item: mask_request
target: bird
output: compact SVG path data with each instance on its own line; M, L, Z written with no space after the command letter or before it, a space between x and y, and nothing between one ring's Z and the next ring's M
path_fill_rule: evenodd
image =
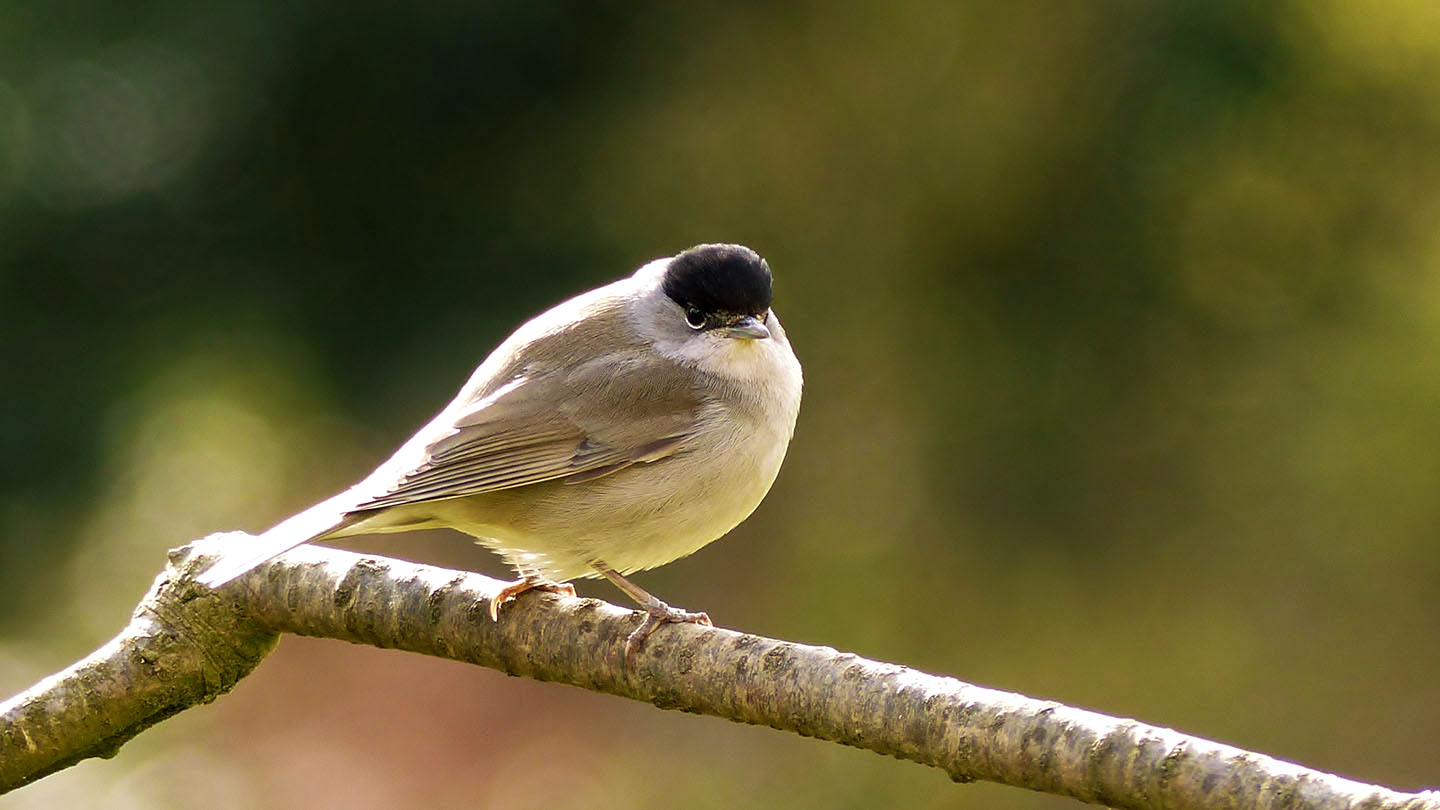
M632 274L561 302L520 326L483 361L449 404L361 482L240 543L228 543L215 563L195 580L215 589L274 557L311 540L445 527L456 529L497 553L519 575L490 600L490 617L497 621L502 604L534 588L574 596L573 579L604 577L644 609L645 618L626 640L627 661L659 627L676 621L711 625L708 614L673 608L626 578L691 554L732 530L759 506L778 474L795 430L803 387L802 368L773 308L772 268L758 253L740 244L703 244L643 264Z

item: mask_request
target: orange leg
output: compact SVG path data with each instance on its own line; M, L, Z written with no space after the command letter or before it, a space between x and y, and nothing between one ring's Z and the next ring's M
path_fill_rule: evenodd
M490 615L493 621L498 621L499 608L503 604L528 591L539 590L570 597L576 597L575 587L568 583L556 583L543 578L533 571L520 570L521 578L509 584L496 593L489 602Z

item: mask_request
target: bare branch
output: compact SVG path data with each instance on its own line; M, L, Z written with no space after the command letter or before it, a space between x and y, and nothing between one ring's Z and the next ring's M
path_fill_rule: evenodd
M1406 794L1356 782L1169 730L973 685L835 651L715 628L676 624L660 630L626 668L622 650L640 615L603 602L531 592L505 607L498 623L488 619L488 600L503 584L486 577L313 546L300 547L215 593L189 581L211 559L204 541L172 552L171 561L120 636L84 660L0 705L0 792L5 792L92 756L112 756L126 740L165 717L224 693L260 661L282 632L328 637L475 663L516 675L564 683L678 709L796 732L942 768L956 781L988 780L1122 808L1196 808L1440 810L1440 792Z

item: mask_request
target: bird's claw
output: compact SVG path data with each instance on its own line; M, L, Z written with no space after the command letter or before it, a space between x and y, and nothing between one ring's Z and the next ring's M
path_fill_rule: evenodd
M701 612L691 612L671 607L663 603L645 609L646 616L642 623L627 638L625 649L625 659L628 666L633 656L641 649L648 638L661 626L668 623L691 623L706 626L714 626L707 613Z
M489 611L492 621L498 621L499 608L503 604L528 591L535 590L540 590L562 596L575 597L576 593L574 586L568 583L558 583L528 578L523 578L505 586L492 597L489 604Z

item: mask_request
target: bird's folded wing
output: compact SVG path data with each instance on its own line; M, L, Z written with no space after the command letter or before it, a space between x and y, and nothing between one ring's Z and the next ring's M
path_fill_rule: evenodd
M383 493L356 506L352 511L366 511L399 505L452 498L558 480L578 482L601 477L637 463L654 462L681 451L703 417L704 401L683 369L664 363L650 363L642 370L610 359L590 363L577 368L523 374L438 423L434 439L426 442L422 462L399 476Z

